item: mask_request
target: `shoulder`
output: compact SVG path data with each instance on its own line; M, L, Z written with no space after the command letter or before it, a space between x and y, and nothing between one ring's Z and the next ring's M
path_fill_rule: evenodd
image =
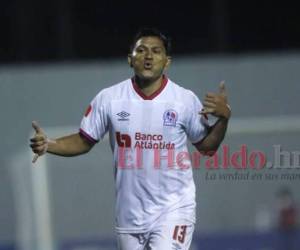
M109 87L103 89L98 92L94 99L97 101L106 102L108 102L112 100L113 99L118 99L121 97L122 93L125 93L131 83L131 79L127 79L123 81L116 84L114 84Z
M187 106L189 106L197 102L201 103L200 102L199 98L197 96L192 90L182 87L182 85L176 83L169 79L170 87L174 93L176 99L181 101L182 102Z

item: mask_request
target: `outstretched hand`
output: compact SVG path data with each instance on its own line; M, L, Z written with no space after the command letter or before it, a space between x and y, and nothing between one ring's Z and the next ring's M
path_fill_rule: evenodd
M205 115L210 114L216 117L229 119L231 114L231 110L229 105L228 105L226 92L225 85L224 81L222 81L219 86L219 93L214 93L210 92L206 94L203 104L203 109L198 113Z
M30 146L35 154L32 161L34 163L37 161L38 157L46 153L48 148L48 140L46 135L44 132L37 123L38 122L33 121L32 124L33 129L35 130L35 133L34 137L30 139L31 142Z

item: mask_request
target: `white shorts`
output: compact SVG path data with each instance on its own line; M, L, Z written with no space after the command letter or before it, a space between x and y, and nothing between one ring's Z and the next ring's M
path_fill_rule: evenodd
M194 230L194 223L182 219L180 220L165 221L164 223L159 223L152 228L149 232L143 233L117 233L117 240L118 250L188 250L191 244L193 234Z

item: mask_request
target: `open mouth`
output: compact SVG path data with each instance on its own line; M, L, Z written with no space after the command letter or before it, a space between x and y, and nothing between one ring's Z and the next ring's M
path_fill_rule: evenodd
M151 62L145 62L144 64L144 68L149 70L152 69L153 66Z

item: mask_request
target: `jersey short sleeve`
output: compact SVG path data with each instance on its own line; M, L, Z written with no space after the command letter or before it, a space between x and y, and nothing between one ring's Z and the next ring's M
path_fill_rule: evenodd
M86 138L89 142L94 143L98 142L99 140L103 138L105 134L108 130L108 105L105 100L103 91L101 91L92 101L88 107L83 118L81 122L80 129L80 134Z
M198 113L203 109L203 105L195 94L191 92L190 99L190 100L187 107L187 112L186 131L187 135L190 141L194 144L202 140L207 134L209 125L208 122L207 117Z

